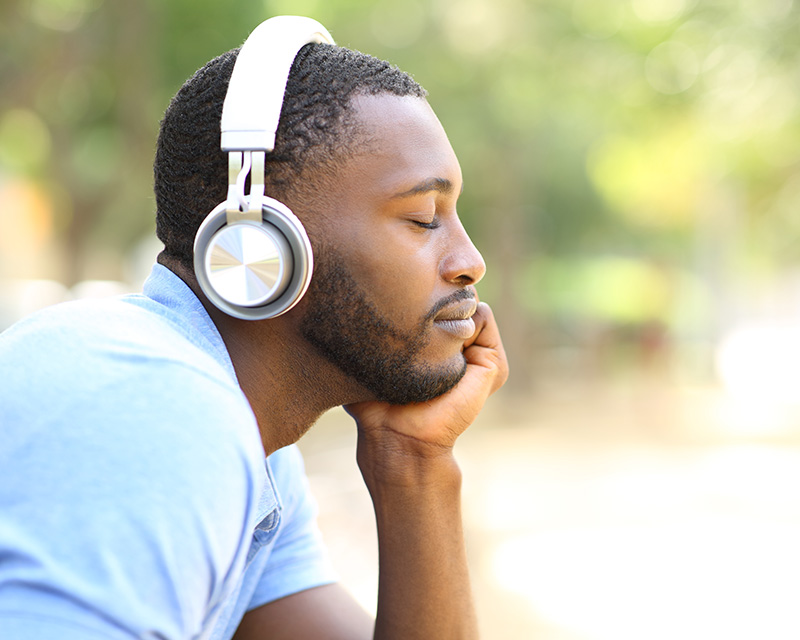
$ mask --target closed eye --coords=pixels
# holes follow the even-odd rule
[[[428,229],[435,229],[439,227],[441,223],[439,217],[435,216],[431,221],[412,220],[412,223],[421,228]]]

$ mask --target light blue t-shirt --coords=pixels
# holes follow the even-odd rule
[[[238,384],[224,342],[199,301],[176,275],[157,264],[140,295],[63,304],[40,311],[0,334],[0,640],[230,639],[245,611],[284,596],[335,580],[315,523],[315,506],[309,493],[300,454],[293,445],[265,458],[255,418]]]

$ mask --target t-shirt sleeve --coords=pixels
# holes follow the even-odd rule
[[[317,505],[310,491],[301,454],[296,445],[291,445],[271,455],[268,459],[269,473],[281,499],[281,524],[267,562],[260,576],[248,608],[250,610],[277,599],[314,587],[336,582],[337,578],[317,524]]]
[[[37,397],[12,403],[3,415],[9,427],[0,443],[0,466],[3,470],[0,501],[0,636],[21,640],[51,638],[63,640],[103,638],[168,640],[200,637],[232,582],[231,576],[242,571],[251,532],[251,519],[263,481],[263,457],[252,412],[223,382],[201,372],[165,360],[156,367],[116,367],[104,374],[85,370],[83,362],[71,370],[88,378],[77,393],[57,371],[50,371],[48,384],[37,384]],[[38,402],[36,410],[25,411],[26,402]]]

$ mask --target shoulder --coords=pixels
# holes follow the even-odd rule
[[[235,382],[218,360],[159,315],[118,300],[53,308],[18,324],[0,338],[0,422],[5,436],[0,441],[0,466],[5,472],[0,491],[0,548],[24,561],[14,565],[19,574],[0,573],[0,583],[42,585],[41,594],[64,594],[62,602],[85,602],[133,630],[137,621],[165,616],[162,629],[188,625],[179,633],[194,634],[230,580],[231,573],[244,562],[259,497],[265,479],[264,456],[252,410]]]
[[[216,385],[237,397],[238,386],[209,344],[203,344],[201,334],[152,309],[120,299],[61,304],[44,310],[21,321],[0,335],[0,371],[11,384],[0,389],[0,393],[12,400],[19,395],[52,395],[55,390],[67,391],[80,402],[86,392],[104,391],[135,401],[142,397],[139,387],[129,386],[134,382],[159,396],[194,388],[197,384]],[[194,402],[202,400],[202,396],[195,395]]]
[[[254,416],[240,388],[215,358],[199,347],[163,318],[145,309],[116,300],[62,305],[39,314],[10,329],[0,342],[0,402],[5,439],[0,448],[0,459],[22,475],[30,468],[43,468],[38,480],[57,479],[61,472],[72,479],[72,486],[85,482],[87,494],[112,501],[124,484],[126,498],[132,504],[142,492],[161,492],[163,498],[192,501],[199,494],[209,497],[227,489],[248,492],[240,483],[250,481],[256,489],[263,476],[263,453]]]
[[[254,416],[240,388],[218,359],[194,341],[175,323],[150,310],[118,299],[59,305],[24,320],[0,336],[0,373],[4,383],[0,389],[4,428],[12,441],[37,439],[39,448],[78,447],[79,442],[91,443],[93,455],[110,459],[119,454],[128,466],[135,465],[137,455],[146,455],[151,474],[163,457],[174,467],[183,462],[202,467],[205,457],[224,462],[226,450],[252,450],[251,462],[264,460]]]
[[[101,359],[111,363],[146,365],[150,363],[171,360],[227,377],[209,340],[204,340],[201,332],[193,329],[186,319],[170,315],[170,311],[141,296],[127,297],[66,303],[44,309],[22,320],[0,334],[0,367],[11,367],[27,361],[29,370],[40,364],[50,367],[61,365],[76,366],[84,361]]]
[[[6,471],[5,487],[15,487],[39,506],[52,503],[57,498],[73,506],[73,513],[102,520],[101,512],[113,514],[123,509],[133,518],[161,517],[163,522],[177,526],[176,518],[233,511],[241,522],[247,496],[258,492],[263,482],[264,456],[255,419],[242,392],[220,363],[156,314],[117,299],[65,305],[49,309],[13,327],[0,345],[0,402],[4,436],[0,449],[0,463]]]

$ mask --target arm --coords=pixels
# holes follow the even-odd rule
[[[268,634],[270,638],[354,639],[371,637],[412,639],[449,638],[469,639],[477,637],[477,625],[471,595],[461,523],[460,496],[461,475],[452,453],[454,442],[476,417],[489,395],[503,385],[509,369],[496,324],[488,306],[481,304],[475,318],[478,330],[464,348],[468,372],[455,388],[439,398],[417,405],[393,406],[373,401],[346,407],[358,424],[358,463],[374,504],[379,540],[380,575],[377,619],[374,624],[339,584],[310,589],[270,603],[246,613],[234,640],[258,640]]]
[[[374,623],[369,614],[360,607],[346,590],[340,584],[329,584],[300,592],[277,600],[252,610],[245,615],[232,640],[294,640],[298,638],[334,640],[365,640],[372,637]]]
[[[497,327],[488,305],[481,304],[475,317],[478,328],[475,335],[464,347],[468,371],[459,384],[448,393],[427,403],[404,406],[393,406],[380,403],[362,403],[347,408],[358,423],[358,462],[375,507],[379,541],[380,572],[375,638],[477,638],[477,625],[471,595],[461,523],[460,494],[461,475],[451,450],[458,436],[472,423],[488,397],[504,383],[508,373],[508,366]]]

